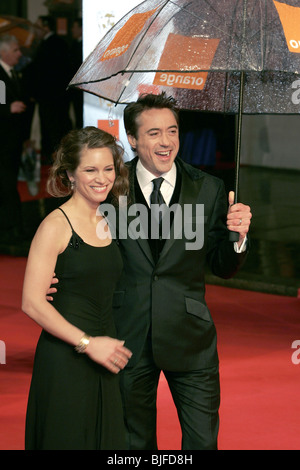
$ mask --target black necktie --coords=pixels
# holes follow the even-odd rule
[[[151,205],[154,204],[158,204],[160,205],[165,203],[162,195],[160,189],[162,183],[164,179],[165,178],[160,177],[153,180],[152,179],[153,185],[153,190],[150,197],[150,201]]]
[[[166,203],[165,202],[161,193],[160,188],[164,178],[160,177],[153,180],[152,179],[153,185],[153,189],[151,195],[150,194],[151,211],[153,211],[155,219],[161,224],[162,219],[162,215],[163,215],[161,210],[159,210],[161,205]],[[157,205],[155,206],[157,207],[152,207],[153,204]]]

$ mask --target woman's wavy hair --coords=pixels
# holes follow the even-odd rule
[[[120,143],[110,134],[93,126],[89,126],[82,129],[76,129],[69,132],[62,140],[52,165],[47,183],[47,190],[49,194],[55,197],[64,197],[72,194],[73,190],[68,175],[68,173],[73,175],[80,163],[82,152],[86,149],[107,148],[111,150],[113,157],[116,175],[116,178],[112,189],[110,195],[112,203],[117,204],[120,196],[125,196],[129,194],[128,170],[123,161],[124,150]]]

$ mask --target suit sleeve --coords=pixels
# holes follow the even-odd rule
[[[228,206],[224,184],[220,179],[216,194],[215,203],[210,217],[208,231],[208,244],[207,257],[210,268],[213,274],[219,277],[226,279],[233,277],[243,264],[245,261],[247,255],[248,249],[243,253],[236,253],[234,249],[234,243],[229,241],[229,232],[226,225]]]
[[[11,114],[10,108],[10,104],[0,104],[0,117],[3,118],[8,118]]]

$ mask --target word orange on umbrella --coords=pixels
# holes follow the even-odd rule
[[[147,20],[155,13],[156,9],[143,13],[134,14],[125,24],[118,32],[104,53],[100,60],[103,61],[118,57],[126,52],[132,42],[141,31],[143,28]]]
[[[160,72],[156,73],[153,83],[157,85],[179,88],[194,89],[202,90],[205,85],[208,73],[210,68],[219,43],[219,39],[212,39],[193,37],[188,37],[177,34],[170,33],[168,38],[158,66],[158,70],[164,70],[167,72]],[[194,72],[197,70],[203,70],[203,72]],[[182,69],[182,73],[177,71]]]
[[[276,6],[282,24],[287,42],[288,47],[290,52],[300,53],[300,30],[299,26],[300,22],[300,8],[280,3],[274,0],[275,8]]]

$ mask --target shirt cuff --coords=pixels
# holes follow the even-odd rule
[[[245,252],[247,247],[246,248],[247,242],[247,237],[246,235],[240,247],[238,246],[238,242],[234,242],[234,249],[236,253],[241,253]]]

